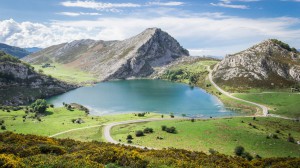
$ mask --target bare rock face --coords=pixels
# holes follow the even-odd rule
[[[213,71],[213,77],[215,81],[220,83],[233,85],[246,84],[250,86],[258,86],[264,84],[269,85],[273,85],[282,86],[291,85],[295,83],[300,82],[300,56],[299,52],[295,48],[291,48],[287,45],[277,40],[271,39],[272,40],[267,40],[244,51],[237,53],[233,55],[227,55],[220,63],[216,65]]]
[[[5,60],[1,59],[4,57],[13,58],[3,53],[0,53],[0,100],[0,104],[5,105],[23,105],[33,101],[38,98],[44,98],[58,94],[66,92],[77,87],[78,86],[71,85],[60,81],[48,76],[35,72],[31,66],[25,64],[18,60]]]
[[[176,40],[167,33],[157,28],[149,28],[136,36],[122,41],[102,41],[82,40],[50,47],[23,59],[25,61],[33,64],[42,63],[50,63],[54,62],[64,64],[67,66],[76,68],[93,74],[98,76],[99,81],[116,79],[135,78],[146,77],[150,75],[154,72],[155,67],[160,67],[170,63],[181,57],[189,56],[188,51],[182,47],[180,45]]]

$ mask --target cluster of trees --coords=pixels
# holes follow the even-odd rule
[[[161,126],[162,130],[162,131],[166,131],[168,133],[175,133],[173,134],[177,133],[176,129],[173,125],[172,127],[168,127],[164,125]]]
[[[48,108],[48,104],[47,104],[46,100],[42,99],[37,99],[35,102],[30,105],[30,108],[34,110],[32,111],[38,113],[42,114],[45,113],[47,108]]]
[[[174,70],[167,70],[165,74],[161,77],[164,79],[166,79],[172,81],[179,81],[187,79],[189,82],[189,84],[191,84],[195,85],[197,82],[200,74],[195,74],[186,70],[182,69],[178,69]]]
[[[201,167],[276,167],[297,167],[300,163],[300,158],[266,158],[254,159],[251,161],[238,156],[228,156],[215,152],[209,155],[202,152],[199,152],[176,149],[150,150],[115,144],[99,142],[81,142],[68,139],[53,139],[48,137],[44,137],[32,135],[15,134],[10,132],[0,133],[0,167],[87,167],[91,168],[106,167],[130,167],[134,168],[155,167],[184,167],[188,168]]]

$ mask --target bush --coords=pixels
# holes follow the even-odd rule
[[[166,131],[166,132],[171,133],[176,133],[176,129],[177,128],[173,127],[168,128],[167,126]]]
[[[132,140],[133,139],[132,135],[127,135],[127,139],[126,137],[127,140]]]
[[[1,125],[1,130],[6,130],[6,126],[5,125]]]
[[[254,157],[250,154],[251,153],[245,152],[241,154],[241,156],[249,161],[251,161],[253,158]]]
[[[144,134],[143,131],[139,130],[135,132],[136,137],[140,137],[145,135]]]
[[[295,140],[290,134],[287,139],[288,142],[295,143]]]
[[[148,127],[144,129],[143,132],[146,133],[153,133],[153,129],[152,128],[148,128]]]
[[[138,113],[138,117],[144,117],[146,113]]]
[[[245,148],[244,150],[244,147],[240,146],[238,146],[234,149],[234,153],[238,156],[241,156],[244,152]]]
[[[163,125],[161,126],[162,130],[162,131],[166,131],[167,126]]]
[[[214,149],[210,148],[209,151],[210,154],[217,154],[219,152]]]
[[[46,100],[42,99],[37,99],[35,102],[30,105],[30,106],[33,110],[34,112],[41,113],[45,113],[47,108],[47,104]]]
[[[195,122],[195,119],[193,118],[192,117],[191,122]]]

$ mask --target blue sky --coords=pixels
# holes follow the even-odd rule
[[[269,38],[277,38],[288,43],[293,47],[300,48],[300,0],[191,0],[185,1],[151,0],[118,0],[112,1],[90,0],[6,0],[1,2],[0,9],[0,42],[22,47],[47,47],[52,45],[75,40],[87,38],[98,40],[122,40],[137,34],[145,29],[149,27],[157,27],[161,28],[177,39],[185,48],[189,49],[192,55],[214,55],[221,56],[234,53],[247,48],[257,43]]]

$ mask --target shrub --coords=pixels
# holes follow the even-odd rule
[[[144,136],[144,135],[143,131],[139,130],[135,132],[135,135],[138,137]]]
[[[214,149],[210,148],[209,151],[210,154],[217,154],[219,152]]]
[[[132,135],[127,135],[127,139],[126,137],[127,140],[132,140],[133,139]]]
[[[131,141],[133,140],[129,139],[128,138],[127,143],[131,144],[133,142]]]
[[[237,156],[241,156],[244,152],[244,147],[240,146],[237,146],[234,150],[234,152]]]
[[[241,154],[241,156],[249,161],[251,161],[253,158],[254,157],[250,154],[251,153],[245,152]]]
[[[66,153],[66,151],[63,147],[59,146],[51,145],[42,145],[39,147],[39,151],[40,149],[41,153],[46,154],[54,154],[61,155]]]
[[[192,117],[191,122],[195,122],[195,119],[193,118]]]
[[[166,131],[167,126],[163,125],[161,126],[162,130],[162,131]]]
[[[168,128],[167,126],[166,131],[166,132],[171,133],[176,133],[176,129],[177,128],[173,127]]]
[[[146,133],[153,133],[153,129],[152,128],[148,128],[148,127],[144,129],[143,132]]]
[[[1,130],[6,130],[6,126],[5,125],[1,125]]]
[[[138,117],[144,117],[146,113],[138,113]]]
[[[41,113],[45,113],[47,108],[47,104],[46,100],[42,99],[37,99],[35,102],[30,105],[30,107],[35,111],[33,112]]]
[[[290,134],[287,139],[288,142],[295,143],[295,140]]]

